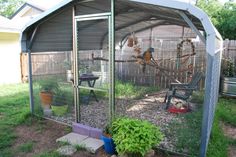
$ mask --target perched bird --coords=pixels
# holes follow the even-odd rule
[[[143,58],[145,62],[145,63],[150,64],[152,57],[152,53],[154,52],[154,48],[150,48],[143,53]]]
[[[149,48],[144,52],[142,58],[143,60],[142,69],[144,73],[146,69],[146,64],[150,64],[151,60],[153,58],[152,55],[153,51],[154,53],[154,48],[150,48],[152,47]]]

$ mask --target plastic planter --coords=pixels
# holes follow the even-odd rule
[[[104,144],[105,152],[111,155],[115,154],[115,145],[113,139],[109,137],[107,137],[103,135],[102,134],[101,138],[104,142]]]

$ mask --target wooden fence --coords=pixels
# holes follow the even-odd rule
[[[130,63],[126,62],[116,63],[116,77],[121,80],[126,81],[130,81],[137,84],[144,85],[156,86],[162,88],[167,88],[172,81],[169,76],[176,78],[179,82],[188,82],[191,77],[191,73],[189,72],[201,71],[205,72],[206,58],[205,46],[200,42],[194,42],[196,55],[189,58],[186,63],[182,64],[177,64],[177,45],[181,41],[174,41],[168,40],[164,41],[160,40],[152,39],[151,43],[152,43],[151,47],[155,49],[153,56],[158,62],[159,66],[166,69],[166,73],[164,73],[157,68],[147,66],[144,73],[142,69],[142,66],[136,63]],[[45,53],[32,53],[32,70],[34,78],[36,78],[45,75],[51,75],[66,76],[66,69],[64,65],[64,60],[72,61],[71,52],[49,52]],[[236,41],[225,40],[224,45],[223,58],[231,58],[236,61]],[[123,51],[119,50],[116,51],[116,59],[122,60],[131,59],[134,54],[133,49],[128,47],[124,47]],[[27,60],[27,55],[22,53],[21,58],[22,80],[24,82],[28,79]],[[150,46],[150,40],[146,39],[142,39],[140,42],[143,52]],[[188,45],[184,45],[183,55],[191,52],[191,47]],[[193,64],[193,71],[180,71],[181,69],[186,68],[189,64]],[[90,55],[87,55],[87,59],[91,59]],[[202,81],[201,85],[204,86],[204,81]],[[103,57],[108,58],[107,55]]]
[[[32,68],[33,79],[36,79],[41,77],[45,75],[49,76],[52,75],[56,75],[59,77],[61,76],[65,78],[66,76],[66,70],[65,61],[71,62],[71,53],[70,51],[66,51],[64,52],[51,52],[33,53],[31,54]],[[21,76],[22,82],[26,82],[28,79],[28,61],[27,54],[23,53],[21,55]]]

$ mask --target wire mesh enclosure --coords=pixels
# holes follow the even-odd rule
[[[218,94],[219,73],[222,44],[221,38],[205,15],[195,7],[183,2],[175,1],[171,3],[165,1],[123,0],[112,1],[108,0],[80,1],[72,1],[68,0],[59,5],[26,27],[22,36],[22,50],[29,52],[29,76],[31,96],[31,108],[35,113],[44,117],[71,125],[74,122],[101,129],[111,122],[115,116],[123,116],[146,120],[160,127],[166,137],[159,147],[198,157],[201,146],[201,156],[205,156],[208,141]],[[179,108],[190,108],[192,112],[178,116],[167,111],[164,99],[174,95],[169,91],[163,89],[170,87],[170,83],[190,83],[197,72],[204,72],[206,79],[205,83],[203,79],[193,90],[200,89],[206,87],[205,100],[202,100],[204,91],[200,95],[200,101],[193,103],[187,98],[182,101],[171,99],[171,104]],[[207,36],[202,36],[204,30]],[[185,96],[187,92],[179,93]],[[43,95],[46,99],[42,99]]]
[[[34,113],[41,116],[44,116],[63,123],[70,124],[75,121],[74,110],[74,102],[73,89],[71,79],[73,75],[72,70],[73,60],[70,51],[66,52],[57,52],[35,53],[32,56],[32,68],[33,76],[32,74],[33,83],[34,109]]]

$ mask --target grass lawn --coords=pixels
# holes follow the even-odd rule
[[[16,127],[29,124],[30,126],[32,123],[32,118],[29,112],[29,107],[28,84],[18,84],[16,85],[0,85],[0,157],[14,157],[19,152],[23,153],[27,153],[31,152],[35,145],[37,141],[28,141],[21,145],[16,148],[12,148],[17,138]],[[229,139],[228,137],[224,136],[220,122],[226,123],[236,127],[236,100],[232,99],[228,99],[220,98],[218,103],[214,122],[210,141],[207,154],[207,157],[227,157],[227,149],[230,144],[236,146],[236,140]],[[201,125],[201,110],[191,115],[189,114],[185,114],[186,124],[193,129],[189,132],[179,131],[179,137],[183,136],[189,136],[192,134],[197,134],[196,139],[192,138],[193,139],[187,141],[183,138],[179,140],[178,146],[183,148],[187,146],[195,145],[198,141],[197,137],[199,137],[200,133],[198,130]],[[136,92],[139,87],[133,87],[131,84],[121,85],[123,83],[119,83],[120,85],[116,87],[121,88],[117,92],[123,91],[127,92],[126,94],[130,95],[133,93],[137,94],[133,97],[138,97],[144,93],[152,91],[152,89],[146,89],[140,88],[139,92],[143,90],[140,94]],[[59,155],[53,151],[49,150],[34,155],[40,157],[58,157]],[[36,120],[37,130],[43,130],[43,126],[41,124],[41,120]],[[195,100],[199,101],[200,96]],[[124,90],[128,88],[130,90]],[[120,93],[119,96],[123,96]]]
[[[30,116],[29,111],[29,98],[27,90],[28,89],[28,85],[24,84],[18,84],[16,85],[1,85],[0,88],[0,157],[10,157],[14,155],[14,152],[12,152],[11,147],[14,142],[15,137],[16,139],[16,133],[15,135],[14,128],[18,125],[24,123],[26,119]],[[22,147],[22,149],[26,149],[24,148]]]

